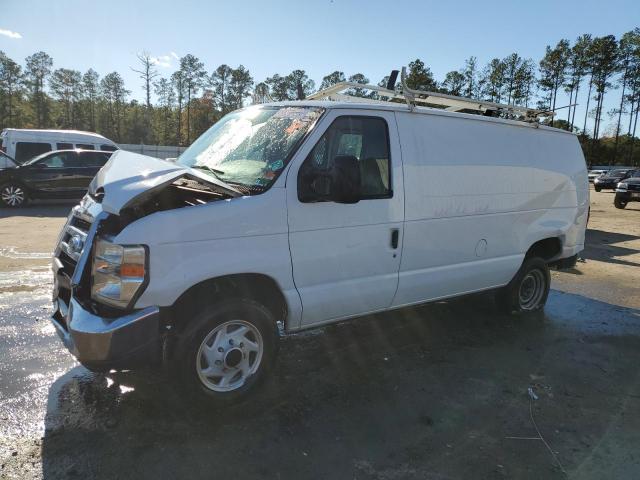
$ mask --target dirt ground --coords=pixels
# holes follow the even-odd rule
[[[640,281],[640,202],[616,211],[611,192],[592,193],[592,207],[584,259],[570,272],[552,273],[553,287],[545,312],[525,319],[496,314],[491,295],[486,294],[363,318],[282,339],[275,375],[247,402],[221,410],[187,402],[175,387],[153,372],[95,375],[78,365],[61,345],[48,321],[50,293],[49,256],[70,206],[38,206],[18,211],[0,211],[0,478],[137,478],[400,479],[517,478],[640,479]]]

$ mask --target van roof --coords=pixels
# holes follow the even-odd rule
[[[496,123],[528,128],[539,129],[547,131],[572,135],[576,133],[540,124],[516,120],[485,116],[469,113],[449,111],[443,109],[421,106],[416,106],[411,110],[406,103],[369,101],[365,98],[359,98],[355,101],[315,100],[306,100],[273,102],[261,104],[265,106],[298,106],[319,107],[327,109],[358,109],[392,111],[413,114],[436,115],[465,119],[469,120]]]
[[[115,143],[114,142],[103,136],[94,132],[75,130],[49,129],[26,129],[6,128],[2,130],[2,136],[6,136],[6,133],[13,132],[29,135],[55,134],[75,136],[80,136],[89,137],[106,141],[111,143]]]

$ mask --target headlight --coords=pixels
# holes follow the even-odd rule
[[[144,287],[148,274],[146,267],[147,254],[146,247],[142,245],[130,245],[126,246],[114,244],[103,239],[99,239],[95,246],[92,268],[91,296],[95,300],[115,307],[126,308]]]
[[[623,182],[621,182],[617,184],[617,189],[622,190],[627,190],[628,188],[628,184]]]

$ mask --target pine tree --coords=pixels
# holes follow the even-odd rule
[[[337,70],[323,77],[320,87],[320,91],[338,83],[346,81],[345,73]]]
[[[39,128],[45,128],[49,120],[49,112],[48,99],[45,90],[45,85],[47,80],[50,75],[53,64],[53,58],[44,52],[40,51],[26,58],[25,78],[27,87],[36,117],[36,126]]]

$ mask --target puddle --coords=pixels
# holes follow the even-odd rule
[[[46,288],[50,288],[52,281],[52,271],[47,267],[41,267],[36,269],[17,271],[0,271],[0,299],[4,294],[8,294],[20,292],[28,292]]]
[[[52,253],[30,252],[20,252],[14,247],[5,247],[0,249],[0,257],[15,259],[48,259],[52,257]]]

